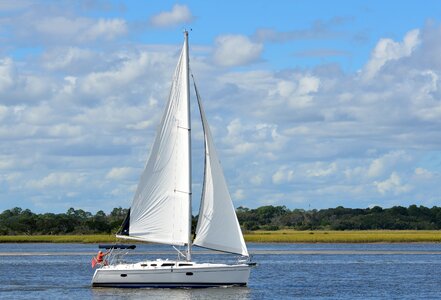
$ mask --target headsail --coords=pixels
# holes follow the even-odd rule
[[[196,230],[196,237],[193,244],[203,247],[225,252],[236,253],[244,256],[248,256],[248,252],[235,211],[228,189],[226,182],[214,145],[213,140],[197,88],[195,83],[195,88],[204,131],[205,149],[205,161],[204,184],[198,222]]]
[[[190,220],[189,216],[191,196],[190,141],[189,83],[188,76],[188,56],[187,37],[184,44],[174,76],[167,105],[156,135],[155,141],[147,164],[142,174],[131,206],[128,223],[128,238],[173,245],[183,245],[189,243],[190,227]],[[123,232],[118,237],[125,237]]]

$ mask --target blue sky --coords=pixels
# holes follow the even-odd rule
[[[188,1],[18,1],[0,2],[0,211],[17,206],[39,212],[64,212],[70,207],[108,211],[117,206],[128,207],[152,143],[157,125],[166,100],[172,74],[182,42],[182,28],[190,28],[191,69],[197,80],[235,206],[285,205],[290,208],[365,207],[415,204],[428,206],[441,205],[441,87],[441,1],[402,1],[399,6],[393,1]],[[201,170],[201,126],[194,120],[195,149],[194,153],[195,201],[199,196]]]

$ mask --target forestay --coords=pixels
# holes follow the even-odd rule
[[[240,254],[244,256],[248,256],[248,252],[228,189],[226,182],[214,145],[212,137],[197,88],[195,83],[195,88],[201,117],[203,126],[205,143],[205,169],[202,199],[196,231],[196,237],[193,244],[203,247],[221,251]]]

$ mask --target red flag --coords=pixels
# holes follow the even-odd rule
[[[93,257],[91,263],[92,268],[94,268],[96,266],[97,262],[97,261],[96,257]]]

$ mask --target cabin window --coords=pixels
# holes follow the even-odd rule
[[[179,263],[179,266],[192,266],[192,264],[186,263]]]
[[[142,268],[143,267],[149,266],[146,264],[141,264]]]
[[[151,266],[157,266],[157,264],[151,264]]]
[[[193,272],[186,272],[187,277],[188,276],[192,276],[193,274]]]
[[[122,274],[119,276],[123,277],[127,277],[127,274]]]
[[[176,265],[173,263],[163,263],[161,266],[163,267],[174,266]]]

